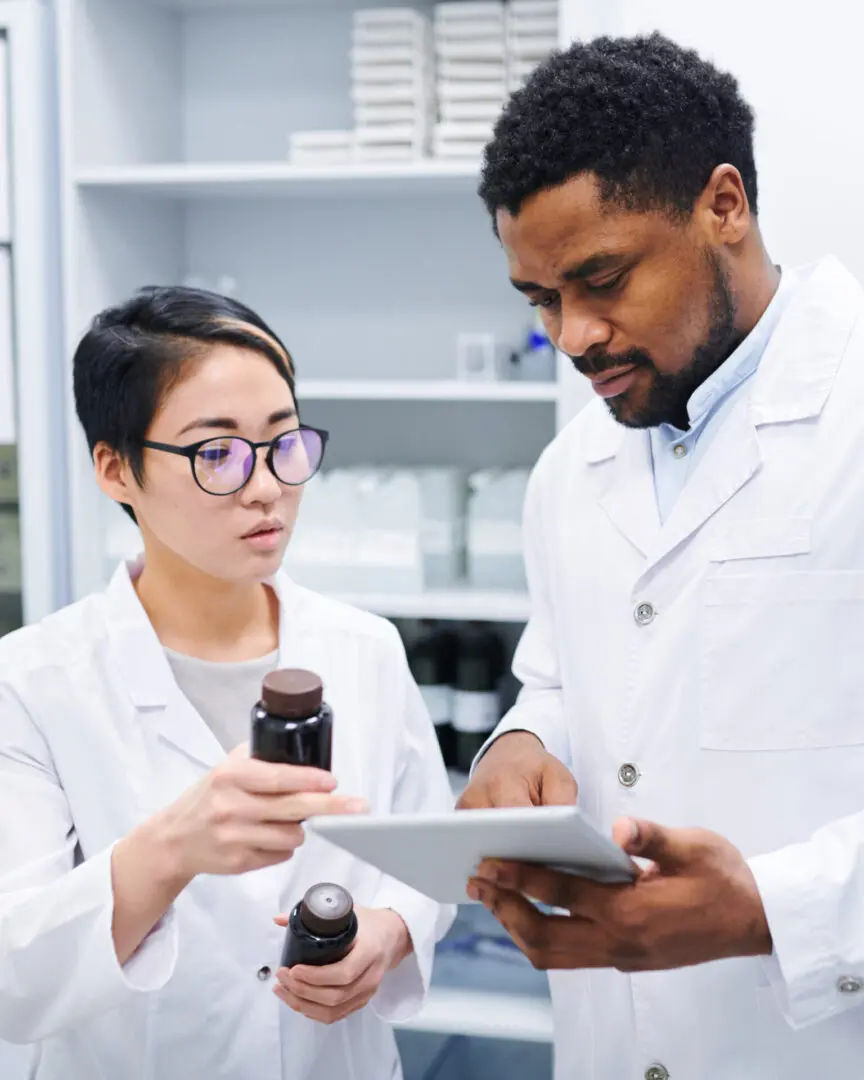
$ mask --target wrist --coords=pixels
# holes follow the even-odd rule
[[[177,895],[194,879],[196,873],[190,865],[181,836],[173,825],[168,815],[162,811],[145,821],[135,830],[136,844],[140,849],[143,859],[151,868],[155,878],[164,889]]]
[[[388,970],[392,970],[399,966],[404,959],[413,952],[413,943],[407,925],[399,914],[392,909],[386,909],[386,913],[391,917],[390,921],[392,933],[389,954]]]

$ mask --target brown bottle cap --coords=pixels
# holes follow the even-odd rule
[[[323,701],[323,688],[321,678],[312,672],[301,669],[279,669],[268,674],[263,680],[261,700],[263,707],[268,713],[287,719],[301,719],[314,716],[320,709]]]
[[[349,927],[353,911],[353,901],[351,895],[340,885],[329,883],[320,883],[310,888],[305,895],[301,905],[299,916],[301,921],[309,932],[321,937],[336,937]]]

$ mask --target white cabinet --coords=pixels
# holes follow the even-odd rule
[[[529,467],[573,408],[565,364],[555,382],[471,384],[457,381],[457,339],[461,333],[488,334],[515,347],[529,324],[529,309],[508,283],[505,260],[476,191],[480,162],[436,159],[304,167],[288,164],[289,135],[298,130],[352,127],[349,59],[353,10],[376,3],[282,0],[58,0],[65,258],[66,352],[70,355],[91,316],[144,284],[194,281],[234,293],[259,311],[282,337],[298,362],[300,403],[305,421],[331,429],[329,465]],[[70,413],[72,594],[77,597],[103,584],[130,535],[124,519],[96,490],[86,448]],[[360,579],[351,599],[381,611],[521,620],[527,611],[523,595],[474,594],[467,587],[445,595],[368,596]],[[431,0],[415,0],[413,6],[432,14]]]

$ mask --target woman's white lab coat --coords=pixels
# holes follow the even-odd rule
[[[555,972],[551,975],[558,1080],[824,1080],[864,1074],[864,291],[833,258],[804,273],[754,375],[735,402],[662,526],[658,518],[648,433],[618,427],[597,400],[550,447],[532,478],[525,520],[525,545],[533,613],[515,663],[526,689],[500,729],[528,728],[575,770],[583,808],[607,829],[618,815],[633,815],[672,826],[704,826],[725,835],[748,856],[764,901],[775,945],[772,957],[723,961],[674,971],[625,975],[614,970]]]
[[[36,1045],[37,1080],[389,1080],[401,1074],[389,1020],[405,1019],[420,1008],[429,980],[435,941],[447,928],[450,912],[311,834],[291,862],[238,876],[198,876],[122,969],[112,946],[111,846],[145,818],[171,801],[225,757],[215,737],[177,687],[166,658],[123,565],[108,589],[0,641],[0,1040]],[[384,621],[311,593],[279,573],[273,583],[281,602],[279,663],[320,673],[335,714],[333,768],[341,792],[364,796],[376,812],[439,810],[453,803],[436,740],[394,627]],[[285,932],[271,918],[290,909],[309,886],[323,879],[345,884],[360,906],[389,907],[401,914],[411,933],[415,952],[385,978],[370,1006],[329,1028],[292,1012],[271,993]]]

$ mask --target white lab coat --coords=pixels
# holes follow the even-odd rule
[[[524,693],[498,730],[530,729],[576,773],[582,807],[607,830],[618,815],[634,815],[672,826],[703,826],[729,837],[748,857],[762,894],[776,947],[772,958],[731,960],[666,973],[572,972],[551,974],[558,1080],[632,1080],[643,1076],[681,1080],[817,1080],[864,1076],[864,945],[864,292],[833,258],[805,272],[755,374],[718,431],[663,526],[658,520],[647,432],[617,426],[599,400],[591,403],[547,449],[532,478],[526,503],[525,544],[533,613],[514,662]],[[636,765],[640,778],[629,788],[618,778],[622,764]]]
[[[429,979],[435,941],[446,929],[451,912],[311,834],[291,862],[239,876],[200,876],[188,887],[122,970],[113,951],[110,852],[114,842],[205,774],[225,756],[215,737],[176,686],[167,660],[123,565],[108,589],[0,641],[0,1041],[37,1044],[35,1077],[42,1080],[385,1080],[401,1075],[392,1031],[387,1021],[407,1018],[420,1008]],[[273,582],[281,602],[279,665],[308,668],[321,674],[334,715],[333,769],[340,791],[366,797],[374,812],[440,810],[453,803],[432,727],[393,626],[382,620],[311,593],[279,574]],[[385,978],[371,1006],[333,1026],[320,1025],[291,1011],[270,992],[279,962],[285,931],[271,922],[321,879],[347,886],[358,905],[393,908],[405,919],[416,951]]]

